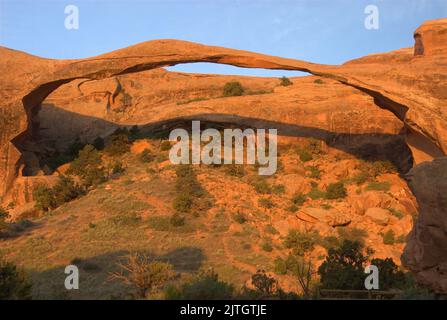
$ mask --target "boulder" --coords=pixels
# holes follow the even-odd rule
[[[373,222],[379,225],[384,226],[388,225],[390,218],[389,211],[385,209],[379,208],[370,208],[366,210],[365,216],[372,220]]]

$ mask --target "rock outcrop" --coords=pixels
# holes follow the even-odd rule
[[[4,195],[12,188],[17,177],[21,175],[26,157],[32,158],[35,151],[33,141],[39,128],[33,120],[45,98],[60,86],[78,79],[97,80],[183,63],[208,62],[227,64],[241,67],[289,70],[298,70],[332,80],[360,91],[372,97],[376,105],[392,112],[404,125],[407,142],[411,149],[416,164],[447,155],[447,110],[445,106],[447,99],[447,19],[425,22],[415,33],[415,48],[402,49],[388,53],[372,55],[337,66],[324,65],[270,56],[244,51],[208,46],[178,40],[159,40],[146,42],[92,58],[73,60],[62,60],[44,59],[6,48],[0,48],[1,59],[0,64],[0,96],[2,103],[0,110],[0,196]],[[411,182],[421,208],[420,221],[408,245],[406,256],[407,265],[417,272],[431,268],[430,283],[442,276],[445,251],[435,251],[441,239],[446,240],[445,228],[431,232],[432,219],[445,226],[447,219],[445,202],[440,193],[447,194],[447,188],[440,174],[447,172],[447,164],[444,158],[417,167],[413,170]],[[117,99],[126,99],[119,95],[119,89],[106,94],[111,104]],[[156,120],[160,121],[172,119],[173,114],[166,113]],[[261,120],[274,120],[271,113],[260,114]],[[189,117],[193,117],[203,110],[189,112]],[[238,116],[240,111],[235,109],[231,112]],[[421,185],[428,186],[423,191]],[[433,190],[433,194],[428,194],[428,190]]]

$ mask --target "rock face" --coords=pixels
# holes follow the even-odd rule
[[[60,60],[44,59],[6,48],[0,48],[1,59],[0,64],[0,96],[2,103],[0,110],[0,196],[4,196],[12,189],[17,178],[22,175],[25,163],[38,161],[39,148],[35,143],[40,124],[34,121],[44,99],[61,86],[80,79],[75,88],[82,91],[82,82],[111,78],[115,80],[125,75],[183,63],[208,62],[227,64],[241,67],[305,71],[367,96],[379,107],[391,111],[398,120],[403,122],[403,130],[416,164],[442,157],[447,153],[447,110],[445,106],[447,98],[447,19],[425,22],[415,33],[415,47],[382,54],[372,55],[337,66],[315,64],[302,61],[275,57],[244,51],[202,45],[189,42],[172,40],[159,40],[146,42],[92,58],[76,60]],[[440,179],[440,173],[447,173],[447,164],[444,158],[417,167],[413,170],[411,183],[421,209],[420,220],[409,243],[406,258],[409,267],[419,273],[423,279],[438,279],[441,275],[443,268],[445,253],[438,244],[441,240],[446,241],[446,232],[432,231],[432,220],[445,226],[446,205],[440,193],[447,194],[447,187]],[[257,115],[258,126],[274,123],[281,126],[284,135],[297,129],[290,127],[300,116],[291,116],[283,123],[292,110],[288,109],[273,112],[265,108],[256,108],[256,98],[250,97],[253,104],[251,109],[239,109],[236,102],[231,108],[227,101],[214,103],[207,109],[198,103],[183,111],[171,108],[166,111],[154,110],[154,116],[145,119],[150,123],[178,119],[193,119],[199,116],[210,121],[234,122],[237,118],[240,124],[249,121],[253,124],[253,115]],[[110,91],[97,93],[97,99],[107,99],[107,108],[113,109],[119,104],[129,105],[128,97],[122,92],[120,83],[114,83]],[[321,139],[326,138],[318,123],[312,121],[309,126],[313,135]],[[352,116],[345,113],[340,122],[350,123]],[[431,267],[429,278],[421,275]],[[367,127],[359,126],[358,130],[368,131]],[[290,95],[284,94],[283,99],[293,99]],[[422,190],[420,185],[432,186]],[[428,190],[433,190],[433,194],[428,194]]]
[[[413,229],[408,238],[408,242],[401,261],[416,274],[416,279],[440,292],[447,292],[447,248],[446,244],[447,236],[447,158],[440,158],[430,162],[424,163],[411,170],[408,176],[410,186],[419,203],[420,209],[420,215],[415,224]]]

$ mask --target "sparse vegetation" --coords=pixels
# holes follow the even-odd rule
[[[288,78],[284,76],[280,78],[280,85],[283,86],[288,86],[293,85],[293,82]]]
[[[371,182],[367,185],[365,190],[368,191],[389,191],[391,186],[389,182],[387,181],[383,182]]]
[[[114,134],[113,134],[109,137],[105,147],[104,150],[105,153],[110,156],[119,156],[124,154],[130,151],[130,148],[129,133],[127,129],[117,129]]]
[[[264,207],[262,208],[270,209],[274,207],[275,206],[272,200],[268,198],[260,198],[258,201],[259,206]]]
[[[315,232],[308,232],[304,233],[298,230],[292,228],[289,232],[284,241],[284,245],[288,248],[292,250],[293,254],[297,255],[302,256],[307,252],[311,251],[314,247],[319,241],[320,237],[318,233],[314,231]]]
[[[341,182],[336,182],[338,183],[333,183],[328,185],[326,189],[326,198],[329,199],[341,199],[346,197],[347,195],[347,191],[343,183]]]
[[[65,203],[73,200],[85,194],[85,190],[80,186],[74,182],[71,178],[65,176],[61,176],[58,182],[55,186],[51,188],[45,185],[41,185],[37,186],[33,192],[33,197],[36,202],[36,209],[41,210],[45,212],[51,209],[55,209]]]
[[[134,289],[135,293],[134,294],[136,298],[142,299],[147,297],[156,290],[160,289],[166,282],[174,277],[174,272],[172,266],[168,263],[152,260],[147,255],[135,253],[131,253],[126,258],[127,262],[117,264],[122,270],[118,272],[110,273],[110,279],[112,280],[117,279],[130,286]]]
[[[233,82],[229,82],[224,85],[223,92],[223,96],[226,97],[238,96],[242,96],[244,92],[244,89],[240,83],[240,82],[235,81]]]
[[[18,267],[0,257],[0,300],[27,300],[32,298],[31,291],[32,285],[24,271],[19,269]]]
[[[95,186],[105,181],[105,174],[103,166],[101,157],[98,151],[91,145],[86,145],[79,153],[78,157],[71,163],[69,168],[66,173],[70,175],[75,175],[79,177],[85,187]]]

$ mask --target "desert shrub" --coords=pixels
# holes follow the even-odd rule
[[[79,137],[76,137],[74,141],[68,146],[65,152],[66,155],[72,158],[76,157],[78,155],[79,151],[83,149],[84,148],[86,144],[83,142],[82,143]]]
[[[9,224],[5,221],[9,218],[9,214],[8,211],[1,206],[0,207],[0,239],[1,237],[3,232],[9,229]]]
[[[119,156],[124,154],[130,151],[130,143],[128,134],[127,130],[123,129],[121,130],[117,129],[114,134],[111,135],[108,140],[104,149],[104,152],[110,156]]]
[[[95,148],[97,150],[103,150],[105,146],[105,142],[103,138],[101,137],[97,137],[93,142],[92,144]]]
[[[19,269],[13,264],[7,261],[0,257],[0,300],[23,300],[32,298],[31,292],[32,286],[31,282],[29,281],[24,271]]]
[[[234,81],[236,82],[229,82],[224,85],[223,92],[223,96],[225,97],[238,96],[242,96],[244,92],[244,89],[240,83],[241,82]]]
[[[319,244],[327,250],[328,250],[331,248],[335,248],[339,246],[340,244],[340,242],[338,238],[334,236],[327,236],[322,238]],[[341,242],[343,242],[342,240]]]
[[[271,252],[273,251],[273,247],[271,241],[266,241],[268,240],[264,241],[261,247],[262,249],[263,250],[267,252]]]
[[[118,227],[133,226],[137,226],[141,221],[141,217],[135,213],[131,213],[127,212],[128,213],[119,214],[108,219],[114,226]]]
[[[154,160],[154,156],[152,154],[149,149],[145,149],[139,154],[138,158],[142,163],[146,163],[150,162]]]
[[[306,200],[306,196],[304,194],[300,193],[296,193],[292,198],[292,202],[295,206],[299,207],[303,205],[304,204]]]
[[[288,78],[284,76],[280,78],[280,85],[283,86],[289,86],[293,84],[293,82]]]
[[[95,186],[105,181],[105,177],[104,170],[102,166],[102,160],[100,155],[98,151],[91,145],[86,145],[79,153],[78,157],[72,162],[66,174],[78,176],[86,187]]]
[[[184,300],[223,300],[232,299],[234,295],[234,286],[219,279],[218,274],[212,271],[203,272],[199,273],[193,280],[183,285],[178,289],[172,291],[172,287],[165,291],[165,299]]]
[[[371,182],[367,185],[365,190],[370,191],[383,191],[385,192],[390,190],[391,184],[387,181],[383,182]]]
[[[358,242],[354,242],[347,240],[345,240],[340,247],[329,249],[325,261],[320,266],[318,270],[321,286],[326,289],[360,290],[364,289],[364,281],[365,277],[364,272],[364,265],[368,259],[368,256],[365,256],[363,252],[363,246]]]
[[[313,158],[312,154],[308,151],[303,149],[299,149],[298,151],[299,157],[302,162],[307,162],[312,160]]]
[[[387,245],[391,245],[395,244],[396,240],[394,231],[390,229],[387,232],[379,234],[382,236],[383,242],[383,243]]]
[[[309,173],[307,176],[310,178],[317,179],[321,179],[321,171],[317,168],[319,167],[313,166],[307,166],[305,169],[310,172]]]
[[[316,84],[324,84],[323,80],[321,79],[315,79],[314,82]]]
[[[379,278],[380,290],[402,289],[406,287],[407,281],[406,277],[404,272],[400,270],[398,266],[394,262],[391,258],[381,259],[377,258],[371,260],[371,264],[377,266],[379,271]]]
[[[72,161],[73,161],[74,157],[66,154],[64,153],[60,154],[57,154],[57,155],[50,158],[46,159],[45,163],[53,170],[58,168],[63,165]]]
[[[310,232],[305,233],[295,229],[289,230],[289,232],[284,241],[284,245],[288,248],[292,250],[293,254],[297,255],[302,256],[306,253],[312,251],[314,247],[319,241],[320,236],[316,231]]]
[[[361,173],[355,175],[349,180],[353,183],[358,184],[356,185],[361,185],[368,181],[370,178],[369,174],[365,172],[361,172]]]
[[[230,165],[226,165],[225,167],[225,171],[228,175],[236,177],[242,177],[245,175],[245,171],[243,165],[240,165],[232,164]]]
[[[173,278],[175,274],[171,265],[167,263],[158,261],[151,260],[145,254],[131,253],[126,258],[127,262],[119,263],[117,264],[122,270],[118,272],[110,273],[110,280],[120,280],[125,284],[129,285],[134,289],[136,298],[145,298],[156,290],[161,288],[167,281]]]
[[[114,160],[114,161],[110,163],[108,167],[109,167],[109,173],[113,175],[117,175],[123,173],[125,170],[121,161],[118,160]]]
[[[252,275],[251,281],[254,288],[260,293],[265,296],[273,296],[276,292],[278,288],[278,283],[276,279],[268,274],[263,270],[258,270],[256,274]]]
[[[262,208],[270,209],[274,207],[275,206],[272,200],[268,198],[260,198],[258,201],[259,206],[264,207]]]
[[[326,198],[326,192],[325,192],[321,190],[316,187],[312,187],[311,191],[307,194],[307,197],[311,198],[313,200],[323,199]]]
[[[265,226],[265,232],[270,233],[268,234],[272,234],[274,235],[280,233],[272,226],[274,225],[269,224]]]
[[[160,150],[163,151],[167,151],[171,149],[171,145],[170,141],[166,140],[165,140],[161,142],[160,146]]]
[[[247,219],[245,215],[241,213],[235,213],[237,214],[233,215],[233,219],[238,223],[241,224],[245,224],[243,223],[247,222]]]
[[[348,240],[352,242],[357,242],[364,246],[365,242],[365,239],[368,235],[367,231],[365,230],[353,227],[342,227],[337,229],[337,232],[339,236],[339,244],[341,244],[346,240]]]
[[[193,203],[193,199],[191,195],[187,193],[179,193],[175,198],[173,202],[173,207],[176,211],[185,213],[190,211],[192,207]]]
[[[285,186],[282,184],[276,184],[271,187],[272,191],[272,193],[277,195],[281,195],[285,193]]]
[[[181,165],[176,168],[177,181],[176,182],[176,189],[177,193],[173,203],[174,209],[178,212],[184,213],[191,212],[197,216],[201,213],[209,209],[212,205],[212,201],[206,197],[206,193],[199,182],[191,165]]]
[[[400,220],[401,219],[404,217],[404,213],[402,211],[392,208],[387,208],[387,210],[389,210],[391,214]]]
[[[363,162],[363,164],[361,168],[360,169],[361,171],[366,173],[370,176],[374,178],[382,174],[389,173],[395,173],[398,171],[395,165],[391,162],[387,160],[388,161],[369,161]]]
[[[185,225],[185,217],[179,214],[179,213],[175,213],[171,216],[170,221],[171,225],[174,225],[172,226],[177,227]]]
[[[341,182],[336,182],[338,183],[333,183],[328,185],[326,189],[326,198],[329,199],[338,199],[345,198],[347,195],[347,191],[343,183]]]
[[[287,272],[287,265],[285,260],[279,257],[277,257],[274,261],[274,272],[279,275],[285,275]]]
[[[257,177],[251,181],[252,186],[254,187],[256,192],[262,194],[271,194],[272,191],[271,186],[270,186],[265,178]]]
[[[51,188],[47,186],[42,184],[37,186],[33,191],[33,197],[36,202],[35,206],[37,210],[41,210],[45,212],[51,209],[54,209],[67,202],[69,202],[85,194],[85,190],[80,186],[74,182],[71,178],[65,176],[61,176],[55,186]]]
[[[285,209],[288,211],[293,213],[299,210],[299,207],[293,204],[289,206]]]

